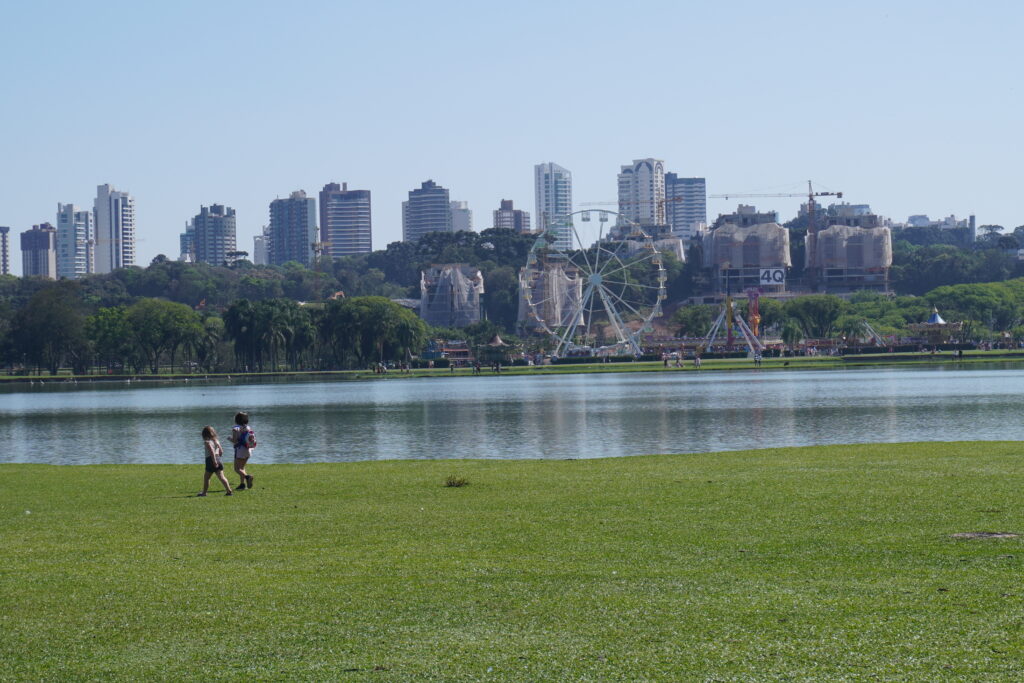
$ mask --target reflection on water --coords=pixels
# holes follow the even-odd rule
[[[201,462],[200,428],[209,423],[226,435],[236,410],[249,409],[260,441],[256,462],[297,462],[384,459],[489,458],[507,459],[604,457],[650,453],[692,452],[834,443],[985,439],[1018,439],[1024,436],[1018,417],[1024,370],[939,368],[785,372],[597,374],[557,376],[445,378],[352,382],[286,383],[216,386],[199,384],[151,387],[97,385],[5,388],[0,395],[0,462],[74,463]]]

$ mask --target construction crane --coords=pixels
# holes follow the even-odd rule
[[[808,180],[808,193],[728,193],[707,195],[709,199],[752,198],[766,198],[807,197],[808,219],[808,227],[806,244],[807,268],[810,274],[812,289],[814,288],[816,274],[815,249],[817,230],[814,211],[816,206],[815,197],[833,196],[839,199],[843,198],[843,192],[821,191],[817,192],[813,190],[812,181]]]
[[[318,270],[323,271],[324,263],[323,257],[326,251],[329,261],[330,259],[330,248],[333,244],[329,241],[315,241],[311,243],[311,247],[314,253],[316,265]]]

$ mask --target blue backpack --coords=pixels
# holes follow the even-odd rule
[[[245,426],[239,433],[239,440],[235,445],[236,449],[244,446],[250,450],[256,448],[257,442],[254,431],[251,427]]]

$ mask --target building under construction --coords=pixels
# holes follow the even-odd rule
[[[820,291],[832,293],[846,293],[864,289],[887,292],[889,288],[889,271],[892,264],[892,248],[891,233],[889,227],[856,227],[848,225],[831,225],[826,229],[818,231],[808,246],[807,254],[808,268],[813,263],[816,268],[814,279]],[[811,255],[813,248],[813,262]]]
[[[428,269],[421,272],[421,294],[419,312],[420,316],[427,324],[440,327],[461,328],[481,320],[481,297],[484,292],[484,279],[479,269],[462,264],[433,265]]]
[[[766,294],[785,292],[785,284],[766,284],[761,281],[762,269],[788,269],[791,265],[789,231],[777,223],[771,222],[744,226],[732,223],[724,223],[704,236],[704,267],[710,270],[714,288],[716,292],[741,291],[749,287],[760,287]]]
[[[562,260],[554,260],[544,263],[542,268],[524,268],[520,270],[520,278],[517,327],[521,333],[542,330],[545,326],[550,330],[567,327],[572,324],[579,324],[579,312],[583,291],[583,279],[576,267]]]
[[[712,293],[718,294],[757,286],[767,296],[816,292],[843,294],[863,289],[885,292],[889,291],[889,273],[892,263],[891,233],[881,217],[871,212],[869,205],[833,204],[824,210],[813,198],[818,195],[842,195],[838,193],[812,193],[799,215],[810,223],[805,242],[803,277],[793,278],[790,273],[791,261],[789,231],[778,224],[775,212],[758,212],[754,206],[740,205],[735,213],[719,216],[712,229],[704,238],[704,266],[708,271]],[[764,271],[786,270],[782,282],[774,283],[763,279]]]

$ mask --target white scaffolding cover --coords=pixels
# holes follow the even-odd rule
[[[464,327],[480,320],[481,304],[480,297],[484,292],[484,283],[482,273],[477,269],[461,264],[433,265],[421,273],[421,288],[420,315],[429,325],[445,327]]]
[[[576,268],[561,262],[549,262],[541,269],[524,268],[520,273],[518,319],[520,326],[530,329],[540,327],[541,321],[551,329],[562,328],[574,323],[580,324],[579,309],[582,298],[582,281]],[[532,282],[525,281],[532,276]],[[529,301],[527,297],[527,289],[529,289]],[[574,313],[577,319],[573,321]]]
[[[708,233],[704,239],[704,267],[733,268],[775,268],[791,266],[789,231],[777,223],[763,223],[743,228],[734,224],[726,224]]]
[[[863,228],[840,225],[833,225],[817,233],[815,249],[816,264],[821,268],[864,269],[880,269],[892,267],[892,250],[891,233],[888,227]]]

